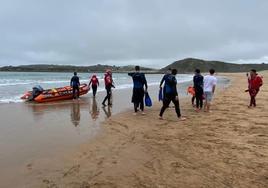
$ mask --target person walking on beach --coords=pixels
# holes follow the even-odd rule
[[[112,91],[112,87],[114,88],[112,76],[112,74],[111,70],[107,70],[104,76],[104,80],[106,92],[107,93],[105,98],[104,99],[102,103],[103,106],[106,106],[106,104],[105,104],[108,99],[108,105],[110,106],[112,105],[111,100]]]
[[[204,79],[204,88],[205,102],[204,111],[207,112],[211,112],[210,109],[211,104],[216,87],[217,82],[217,78],[214,75],[215,71],[214,69],[210,69],[209,72],[210,74],[205,76]]]
[[[96,75],[97,74],[93,74],[90,80],[88,87],[90,87],[90,85],[91,85],[93,92],[93,97],[95,97],[96,96],[97,88],[99,85],[99,81]]]
[[[198,112],[202,109],[203,105],[203,94],[204,78],[201,74],[200,70],[198,69],[196,69],[195,72],[195,76],[193,77],[193,81],[195,93],[196,101],[196,111]]]
[[[74,72],[74,76],[71,78],[70,85],[72,87],[73,93],[73,99],[77,99],[75,98],[79,99],[79,91],[80,83],[78,75],[77,77],[77,72]]]
[[[248,90],[245,90],[249,92],[250,98],[250,103],[248,107],[250,108],[252,107],[256,107],[256,97],[260,89],[260,88],[263,84],[262,78],[258,75],[256,70],[254,69],[253,68],[250,72],[250,74],[249,76],[247,72],[248,82]]]
[[[141,110],[143,115],[145,114],[144,111],[144,95],[147,91],[148,87],[146,78],[144,74],[145,73],[140,73],[140,68],[139,66],[135,66],[135,72],[133,73],[128,73],[128,75],[132,77],[133,81],[133,89],[132,102],[134,105],[134,114],[135,116],[138,111],[138,107]],[[145,90],[144,88],[145,86]]]
[[[185,118],[181,116],[179,101],[177,89],[177,78],[176,80],[177,69],[172,69],[171,74],[167,77],[165,82],[166,82],[165,96],[163,100],[163,105],[160,112],[159,117],[159,119],[163,120],[163,115],[165,111],[168,107],[171,101],[172,101],[175,106],[175,110],[178,118],[180,119],[178,120],[185,120]]]

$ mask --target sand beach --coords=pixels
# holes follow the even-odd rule
[[[248,109],[248,93],[243,92],[247,86],[245,74],[221,74],[231,79],[229,87],[217,91],[213,104],[212,113],[196,113],[190,105],[190,98],[181,99],[181,106],[182,112],[188,119],[183,122],[178,122],[173,108],[166,112],[164,120],[157,120],[160,103],[148,110],[146,115],[133,116],[131,110],[112,116],[103,123],[103,130],[93,139],[83,144],[72,152],[61,154],[54,158],[45,158],[31,161],[28,165],[24,166],[23,174],[25,178],[20,183],[18,187],[118,187],[227,187],[268,187],[268,114],[268,88],[265,80],[268,76],[268,72],[262,72],[264,79],[264,84],[257,98],[257,107],[253,109]]]

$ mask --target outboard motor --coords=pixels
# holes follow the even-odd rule
[[[32,96],[29,97],[29,100],[32,101],[33,100],[45,90],[39,85],[36,86],[35,85],[32,89]]]

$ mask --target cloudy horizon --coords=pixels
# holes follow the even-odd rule
[[[139,64],[143,66],[160,68],[177,60],[190,57],[203,59],[224,61],[234,63],[268,63],[268,50],[267,39],[268,28],[266,24],[268,1],[264,0],[253,1],[249,0],[224,1],[216,0],[149,0],[145,1],[137,0],[79,0],[74,2],[61,0],[54,1],[50,0],[27,0],[23,1],[17,0],[4,1],[0,0],[0,66],[28,64],[45,64],[92,65],[99,64],[120,65]]]

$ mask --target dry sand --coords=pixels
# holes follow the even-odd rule
[[[173,108],[165,113],[164,120],[157,120],[160,104],[147,111],[147,116],[134,116],[129,112],[114,116],[104,123],[104,131],[95,140],[85,144],[72,154],[68,154],[52,161],[47,159],[35,161],[24,168],[26,177],[20,187],[107,187],[182,187],[251,187],[268,187],[268,86],[265,81],[268,76],[268,72],[263,72],[264,84],[257,98],[257,108],[253,109],[247,108],[249,98],[248,93],[243,93],[247,86],[244,74],[231,74],[225,75],[231,78],[231,86],[226,89],[216,93],[211,113],[196,113],[190,105],[190,99],[181,101],[182,112],[188,119],[184,122],[178,122]]]

